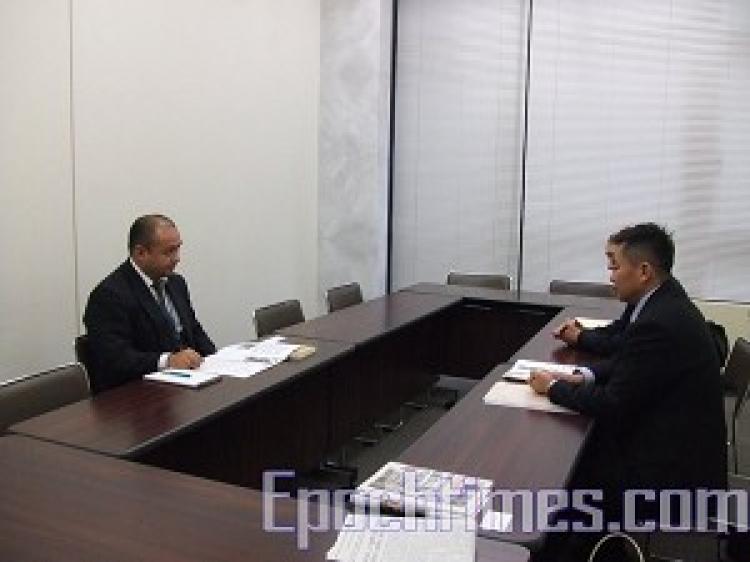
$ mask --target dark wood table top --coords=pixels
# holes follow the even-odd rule
[[[52,560],[63,562],[106,560],[110,562],[139,560],[197,562],[228,562],[254,560],[287,562],[321,560],[335,540],[336,531],[310,532],[308,549],[299,550],[295,533],[270,533],[263,529],[263,495],[259,492],[107,457],[20,436],[0,437],[0,559],[17,562]],[[516,546],[479,538],[477,542],[477,560],[481,562],[527,562],[529,551]],[[295,525],[299,504],[289,498],[274,499],[274,521],[276,525]],[[316,511],[310,514],[310,521],[315,521]]]
[[[398,292],[368,301],[280,330],[280,334],[288,336],[298,336],[323,340],[339,341],[360,344],[382,337],[460,302],[460,296],[438,294],[434,293]]]
[[[196,389],[144,380],[138,380],[12,426],[8,431],[118,457],[131,458],[146,452],[164,440],[175,437],[272,390],[280,387],[311,371],[341,358],[353,351],[353,347],[345,343],[326,341],[315,341],[299,339],[293,341],[308,343],[316,346],[316,353],[302,361],[287,361],[247,379],[224,377],[217,383]]]

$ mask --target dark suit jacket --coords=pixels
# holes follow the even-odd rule
[[[599,469],[618,475],[617,488],[723,488],[726,483],[726,436],[718,359],[704,319],[676,280],[668,279],[650,297],[635,322],[613,327],[612,358],[594,367],[596,383],[577,386],[560,380],[550,387],[549,397],[552,401],[596,418],[598,437],[613,443],[619,459],[610,459]]]
[[[580,335],[576,344],[577,348],[589,351],[595,354],[605,356],[609,356],[619,349],[623,334],[628,325],[635,306],[629,304],[625,309],[620,317],[605,327],[587,330],[583,330]]]
[[[88,336],[89,369],[93,390],[97,392],[116,386],[156,370],[160,353],[179,350],[180,344],[174,336],[174,329],[159,307],[155,299],[128,259],[91,291],[84,315],[84,321]],[[171,274],[167,281],[166,290],[180,318],[183,329],[182,344],[192,348],[204,356],[215,352],[215,346],[198,321],[192,307],[186,282],[181,275]]]

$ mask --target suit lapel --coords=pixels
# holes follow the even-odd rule
[[[151,292],[139,275],[132,266],[128,260],[124,265],[124,269],[128,283],[139,304],[143,307],[154,326],[161,339],[165,339],[164,335],[171,334],[173,328],[165,317]]]

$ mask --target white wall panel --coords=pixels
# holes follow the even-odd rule
[[[83,305],[91,288],[126,256],[126,231],[134,216],[155,210],[171,216],[179,225],[184,241],[180,270],[188,279],[196,309],[208,332],[219,345],[249,337],[251,308],[286,298],[300,298],[309,317],[318,313],[317,186],[317,135],[319,92],[319,2],[311,0],[136,0],[118,1],[82,0],[74,2],[74,96],[80,297]]]
[[[321,290],[354,280],[361,284],[365,299],[381,295],[385,292],[387,250],[387,193],[389,136],[390,62],[392,31],[392,3],[388,0],[361,0],[342,2],[338,0],[322,0],[321,5],[321,107],[319,139],[320,281]]]
[[[69,2],[61,0],[3,0],[0,4],[0,206],[3,210],[3,218],[0,222],[0,260],[2,267],[0,278],[0,380],[10,378],[73,360],[72,344],[76,328],[75,288],[69,112]]]

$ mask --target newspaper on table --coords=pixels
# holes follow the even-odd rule
[[[205,358],[199,369],[202,372],[244,378],[250,377],[284,361],[300,346],[296,344],[285,343],[283,337],[275,336],[259,342],[238,343],[224,347],[214,354]]]
[[[389,462],[359,486],[350,497],[352,503],[385,513],[390,512],[398,514],[437,517],[464,517],[468,519],[474,519],[490,496],[492,489],[492,480],[394,462]]]
[[[512,367],[503,374],[503,379],[521,382],[528,382],[532,371],[546,371],[554,373],[571,374],[580,367],[576,365],[570,365],[523,359],[516,361]]]

